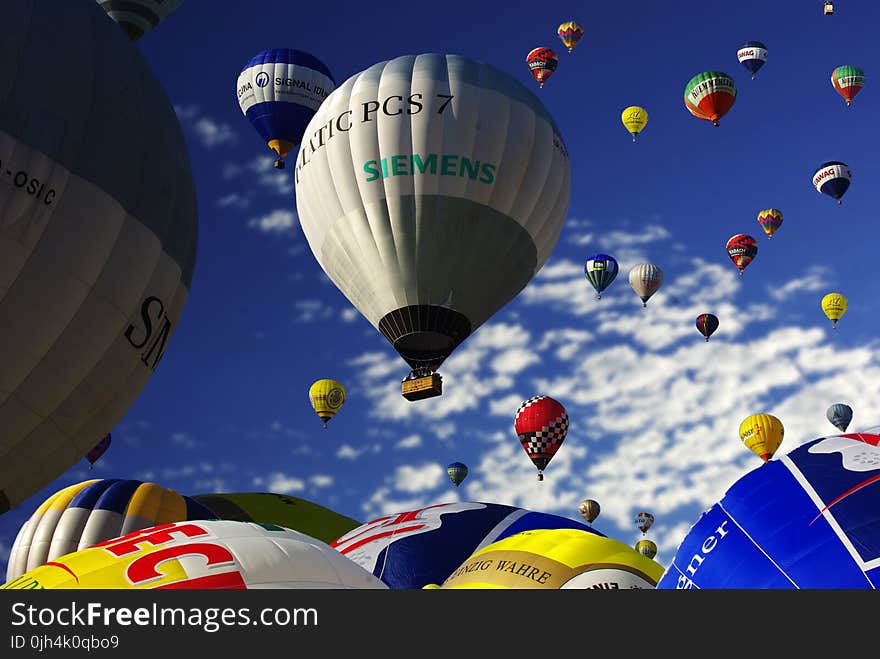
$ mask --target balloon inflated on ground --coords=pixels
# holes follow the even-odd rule
[[[443,393],[433,376],[455,349],[530,282],[552,253],[564,224],[570,196],[570,164],[562,137],[552,117],[535,94],[511,76],[485,63],[456,55],[426,54],[405,56],[377,64],[349,78],[326,98],[306,129],[296,162],[295,177],[297,211],[310,249],[327,276],[411,367],[415,382],[402,381],[402,394],[413,393],[425,382],[428,395]],[[499,114],[510,118],[505,123],[494,120]]]
[[[788,453],[745,474],[729,487],[721,500],[710,507],[689,530],[656,588],[668,589],[875,589],[880,581],[880,435],[851,433],[811,440]]]
[[[43,564],[64,555],[150,526],[188,520],[216,518],[216,514],[203,504],[174,490],[153,483],[130,479],[100,479],[81,482],[58,491],[45,500],[19,530],[10,553],[5,580],[10,581]]]
[[[224,520],[196,520],[148,527],[60,557],[50,563],[36,568],[3,585],[6,589],[124,589],[193,590],[307,589],[388,589],[384,583],[327,544],[300,532],[273,525]]]
[[[5,54],[0,64],[0,79],[7,81],[0,92],[0,160],[4,174],[0,179],[0,411],[0,512],[20,503],[73,466],[122,419],[158,367],[181,317],[195,266],[198,231],[197,200],[186,143],[173,106],[136,46],[126,39],[97,3],[41,0],[6,0],[0,34]],[[47,72],[58,71],[59,64],[76,75],[56,75],[47,83]]]

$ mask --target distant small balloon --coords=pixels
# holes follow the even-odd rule
[[[846,297],[839,293],[832,292],[827,294],[822,298],[821,307],[828,319],[832,321],[832,327],[836,329],[837,324],[840,319],[845,313],[848,307],[848,302]]]
[[[598,502],[592,499],[588,499],[581,502],[578,507],[578,512],[588,523],[592,523],[597,518],[600,513],[600,506]]]
[[[847,428],[851,421],[853,416],[853,411],[851,407],[844,403],[837,403],[830,405],[826,412],[826,419],[842,432],[846,432]]]
[[[641,539],[635,544],[634,548],[642,555],[652,559],[656,556],[658,549],[656,544],[652,541],[648,539]]]
[[[654,521],[654,517],[651,513],[647,512],[639,512],[635,518],[635,522],[637,527],[643,534],[647,533],[648,529],[653,525]]]
[[[447,473],[452,483],[457,487],[464,481],[468,474],[468,468],[463,462],[452,462],[447,467]]]
[[[526,61],[529,69],[541,88],[557,68],[558,60],[557,56],[551,48],[540,47],[532,50],[527,54]]]
[[[108,433],[87,453],[86,458],[89,463],[89,469],[91,469],[94,463],[106,452],[110,445],[112,440],[112,433]]]
[[[719,320],[714,314],[708,313],[702,313],[696,319],[696,326],[698,330],[705,338],[706,342],[708,342],[710,337],[717,329],[719,325]]]

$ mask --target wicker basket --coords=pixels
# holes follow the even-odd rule
[[[437,373],[433,373],[429,375],[413,379],[409,379],[402,381],[401,386],[403,397],[410,401],[415,401],[442,395],[442,377]]]

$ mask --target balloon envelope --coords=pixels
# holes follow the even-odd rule
[[[770,208],[759,211],[757,216],[757,220],[760,225],[769,239],[774,235],[781,225],[783,221],[783,213],[777,209]]]
[[[850,106],[855,96],[864,88],[865,76],[864,72],[861,68],[849,65],[844,65],[834,69],[831,78],[832,84],[836,92],[845,99],[847,106]]]
[[[584,33],[583,27],[575,21],[568,21],[558,25],[557,33],[570,54],[575,46],[580,41]]]
[[[630,589],[654,589],[664,569],[629,546],[614,539],[581,530],[563,528],[527,530],[497,541],[475,552],[445,579],[439,589],[597,589],[607,590]]]
[[[96,0],[103,10],[122,28],[132,41],[136,41],[163,21],[182,4],[183,0],[126,0],[122,3],[118,0]]]
[[[842,203],[842,198],[850,186],[852,175],[849,166],[840,161],[828,161],[820,166],[814,173],[812,181],[816,190],[822,194],[829,196],[838,201],[838,204]]]
[[[727,253],[734,265],[738,268],[740,275],[743,275],[744,270],[755,257],[757,253],[757,243],[752,236],[745,234],[736,234],[727,241],[726,248]]]
[[[45,500],[19,530],[10,553],[6,575],[7,581],[58,557],[134,531],[159,524],[188,520],[216,518],[214,512],[202,504],[171,489],[149,482],[119,479],[98,479],[81,482],[58,491]]]
[[[199,590],[290,589],[388,589],[380,580],[321,541],[300,532],[277,526],[226,520],[200,520],[152,526],[58,558],[50,564],[38,567],[5,584],[2,588],[16,589],[37,588],[60,589],[195,589]]]
[[[846,297],[839,293],[828,293],[821,299],[821,307],[828,319],[832,321],[832,326],[836,327],[837,323],[845,313],[848,307],[848,302]]]
[[[633,141],[636,142],[636,137],[645,127],[648,121],[648,114],[646,110],[639,106],[629,106],[622,111],[621,120],[626,129],[633,137]]]
[[[635,523],[638,529],[644,534],[646,533],[648,529],[652,526],[654,521],[654,517],[651,513],[647,512],[639,512],[635,518]]]
[[[112,433],[107,433],[92,449],[87,452],[86,457],[91,467],[109,448],[112,442]]]
[[[556,124],[536,95],[510,76],[485,63],[455,55],[427,54],[402,57],[375,65],[349,79],[328,96],[311,121],[298,155],[295,175],[297,212],[312,252],[328,277],[360,312],[387,339],[412,368],[437,368],[465,339],[524,288],[551,255],[565,220],[570,194],[569,158]]]
[[[452,462],[447,467],[447,473],[452,483],[457,487],[460,485],[467,476],[468,472],[468,468],[464,463],[458,462]]]
[[[706,71],[696,75],[687,83],[684,93],[684,102],[690,113],[700,119],[711,121],[715,126],[719,125],[720,118],[727,114],[735,102],[737,94],[736,85],[731,77],[721,71]]]
[[[437,504],[420,509],[377,518],[345,534],[330,545],[383,580],[391,589],[420,589],[430,584],[440,584],[471,554],[495,541],[525,530],[571,528],[602,535],[591,527],[566,517],[496,503],[463,502]]]
[[[284,159],[301,141],[304,131],[320,105],[336,86],[333,76],[325,64],[315,56],[301,50],[282,48],[261,51],[247,62],[239,75],[236,86],[239,105],[241,110],[263,140],[279,156],[275,164],[276,168],[284,168]]]
[[[880,576],[880,436],[854,433],[811,440],[775,460],[761,465],[741,477],[728,488],[722,499],[705,511],[687,533],[656,588],[662,589],[876,589]]]
[[[309,400],[315,412],[323,422],[323,427],[326,428],[328,423],[341,408],[345,401],[346,395],[346,391],[343,385],[339,382],[332,379],[321,379],[316,381],[310,386],[309,393]]]
[[[537,395],[523,402],[515,414],[514,426],[518,439],[530,459],[538,470],[538,480],[543,480],[543,471],[564,442],[569,428],[569,418],[563,405],[549,396]]]
[[[652,559],[656,556],[658,549],[657,545],[652,541],[648,539],[641,539],[635,543],[634,547],[637,552],[646,557]]]
[[[588,523],[592,523],[597,518],[600,513],[601,508],[598,502],[592,499],[588,499],[581,502],[578,507],[578,512]]]
[[[551,49],[544,47],[539,47],[530,51],[526,58],[526,62],[535,80],[539,82],[541,88],[546,81],[556,69],[558,64],[558,58],[555,52]]]
[[[699,332],[704,336],[706,341],[708,342],[710,337],[717,329],[719,325],[719,319],[713,314],[709,313],[705,313],[700,315],[696,318],[695,325]]]
[[[602,253],[597,253],[588,258],[585,262],[584,271],[587,279],[597,292],[597,297],[601,300],[601,294],[615,279],[619,271],[619,266],[617,261],[612,256]]]
[[[239,493],[212,493],[193,495],[192,498],[208,507],[221,519],[271,524],[298,531],[327,543],[363,523],[308,500],[283,494],[262,492],[241,492]]]
[[[186,142],[173,107],[136,45],[121,37],[118,28],[95,2],[60,2],[48,0],[5,0],[0,35],[4,50],[0,72],[0,162],[18,177],[0,181],[0,404],[0,512],[25,500],[75,464],[122,419],[158,366],[183,310],[195,266],[198,226],[197,202]]]
[[[752,75],[753,80],[757,73],[767,61],[767,50],[764,43],[757,41],[748,41],[741,46],[737,52],[737,58],[741,65]]]
[[[756,454],[765,462],[771,459],[779,447],[784,437],[784,426],[778,418],[768,414],[760,413],[746,417],[741,423],[739,429],[740,438],[747,448]]]
[[[844,403],[834,403],[826,411],[826,417],[830,423],[836,427],[842,432],[846,432],[847,428],[851,421],[853,416],[853,411],[851,407]]]
[[[652,264],[638,264],[631,269],[629,273],[629,280],[631,287],[643,302],[643,307],[646,307],[647,302],[660,287],[663,282],[663,273],[660,268]]]

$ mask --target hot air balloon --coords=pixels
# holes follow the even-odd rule
[[[654,516],[648,512],[639,512],[635,518],[635,523],[637,527],[642,533],[644,535],[653,524],[654,520]]]
[[[487,64],[456,55],[429,54],[406,56],[380,63],[350,78],[326,98],[311,122],[297,160],[295,177],[297,212],[311,251],[329,278],[370,323],[380,331],[412,369],[436,370],[455,348],[526,286],[551,255],[563,227],[570,198],[570,165],[563,141],[554,121],[535,94],[507,74]],[[499,112],[510,120],[498,122]]]
[[[89,469],[91,469],[96,461],[106,452],[110,445],[112,440],[112,436],[111,433],[107,433],[92,449],[87,452],[86,457],[89,463]]]
[[[171,489],[153,483],[137,480],[101,479],[81,482],[58,491],[45,500],[19,530],[9,557],[5,580],[10,581],[43,564],[62,556],[146,527],[179,521],[216,518],[216,514],[204,505]]]
[[[237,80],[237,95],[241,110],[260,136],[277,155],[274,166],[279,169],[285,168],[284,158],[301,142],[304,130],[323,101],[335,89],[335,80],[326,65],[314,55],[303,51],[287,48],[263,50],[246,63]],[[325,127],[327,140],[333,129]]]
[[[323,427],[326,428],[329,421],[338,412],[345,401],[346,393],[344,386],[338,381],[330,379],[319,379],[310,386],[309,393],[309,399],[315,412],[323,422]]]
[[[849,405],[843,403],[835,403],[828,407],[826,414],[827,420],[844,434],[852,419],[853,411]]]
[[[851,183],[852,175],[849,166],[842,162],[838,161],[828,161],[820,166],[815,172],[813,176],[813,184],[817,191],[836,199],[838,204],[842,204],[842,197],[848,189]]]
[[[647,302],[660,287],[663,281],[663,273],[660,268],[652,264],[638,264],[631,269],[629,273],[629,281],[632,288],[643,302],[643,308],[647,306]]]
[[[549,396],[537,395],[523,402],[518,409],[515,416],[515,431],[522,446],[530,459],[538,470],[537,481],[543,481],[543,471],[561,446],[567,434],[569,423],[568,415],[562,404]]]
[[[783,213],[777,209],[770,208],[759,211],[757,216],[757,220],[760,225],[769,239],[774,235],[781,225],[783,221]]]
[[[564,528],[560,529],[539,529],[524,531],[492,543],[473,553],[441,583],[430,587],[442,589],[587,589],[615,590],[626,589],[653,589],[663,573],[663,568],[627,545],[617,540],[581,530]]]
[[[597,299],[601,299],[601,294],[615,279],[619,270],[618,262],[612,256],[601,253],[597,253],[588,258],[585,262],[584,270],[586,278],[597,292]]]
[[[714,314],[708,313],[704,313],[697,316],[695,323],[698,330],[705,338],[706,342],[708,342],[710,337],[717,329],[719,325],[719,320]]]
[[[553,73],[556,69],[558,64],[558,60],[557,56],[553,50],[545,47],[540,47],[532,50],[527,54],[526,61],[529,69],[541,89],[546,81]]]
[[[589,525],[561,516],[501,504],[477,502],[436,503],[423,508],[380,517],[352,530],[331,543],[334,548],[379,578],[393,590],[420,589],[431,584],[440,584],[470,555],[489,544],[523,531],[535,529],[576,529],[605,537]]]
[[[266,492],[240,492],[238,493],[214,493],[193,495],[192,498],[210,508],[219,519],[256,522],[262,524],[271,524],[294,530],[328,543],[363,523],[311,501],[285,494]]]
[[[757,455],[765,462],[769,461],[773,456],[782,442],[784,434],[784,428],[780,420],[772,415],[761,413],[748,416],[741,423],[739,429],[739,435],[745,446]]]
[[[597,518],[600,513],[600,506],[597,501],[590,499],[586,499],[581,502],[578,507],[578,513],[590,524]]]
[[[848,65],[844,65],[834,69],[831,76],[832,84],[836,92],[844,98],[847,106],[850,106],[855,96],[862,90],[865,80],[865,76],[864,72],[861,68]]]
[[[580,40],[583,36],[584,32],[583,27],[575,21],[567,21],[558,26],[557,33],[563,43],[567,48],[569,53],[571,53],[574,47]]]
[[[657,545],[652,541],[648,539],[640,539],[635,543],[634,547],[637,552],[646,557],[652,559],[656,556],[658,549]]]
[[[1,586],[6,589],[128,589],[189,590],[301,589],[388,589],[379,579],[325,543],[300,532],[274,525],[228,520],[193,520],[147,527],[60,557],[49,563],[31,570]]]
[[[767,51],[766,47],[762,42],[756,41],[748,41],[741,46],[737,52],[737,57],[739,61],[751,74],[752,79],[755,79],[758,70],[766,63],[767,57]]]
[[[146,33],[150,31],[166,18],[182,4],[183,0],[127,0],[123,2],[116,0],[96,0],[101,8],[122,28],[132,41],[136,41]]]
[[[829,1],[824,2],[823,10],[823,14],[827,16],[829,15],[833,15],[834,9],[833,3]]]
[[[68,470],[123,418],[160,363],[185,305],[195,264],[198,232],[198,206],[186,141],[171,103],[136,45],[124,38],[95,2],[60,2],[49,0],[5,0],[0,35],[5,54],[0,64],[0,135],[0,159],[4,176],[0,188],[0,333],[0,513],[20,503]]]
[[[464,481],[468,474],[468,468],[463,462],[452,462],[447,467],[447,473],[452,483],[457,487]]]
[[[845,314],[848,306],[847,298],[841,294],[837,293],[828,293],[822,298],[821,307],[828,319],[832,321],[832,327],[836,329],[838,320]]]
[[[637,136],[644,128],[648,121],[648,113],[644,108],[637,106],[629,106],[622,111],[621,120],[626,129],[632,136],[633,143]]]
[[[726,248],[728,254],[731,260],[738,269],[740,275],[743,275],[744,270],[755,257],[757,253],[757,243],[754,238],[746,234],[736,234],[727,241]]]
[[[717,127],[720,119],[730,110],[736,99],[737,92],[735,84],[732,78],[726,74],[718,71],[705,71],[694,76],[685,87],[684,100],[687,109],[697,118],[710,121]]]
[[[770,589],[831,590],[876,589],[880,578],[880,436],[863,432],[810,440],[787,453],[782,459],[761,464],[735,481],[719,501],[703,512],[687,533],[656,588],[661,589]]]

